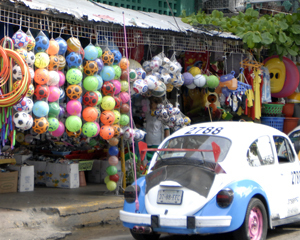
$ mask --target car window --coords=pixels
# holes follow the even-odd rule
[[[274,157],[270,141],[270,138],[267,136],[262,136],[253,142],[250,146],[247,152],[247,160],[249,165],[253,167],[256,167],[264,165],[269,165],[274,164]]]
[[[285,163],[295,162],[295,157],[293,153],[292,149],[287,139],[281,136],[273,136],[276,148],[278,159],[278,160],[280,164]]]
[[[299,154],[300,148],[300,130],[295,130],[297,131],[292,132],[289,136],[290,139],[293,144],[297,154],[298,152]]]

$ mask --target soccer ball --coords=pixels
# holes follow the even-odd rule
[[[19,112],[24,111],[25,111],[25,110],[28,106],[28,101],[26,101],[30,98],[25,97],[22,99],[23,100],[13,106],[14,109]]]
[[[20,129],[25,131],[30,129],[32,127],[33,123],[33,119],[31,115],[29,114],[28,113],[29,119],[29,120],[26,125],[25,127],[21,127]]]
[[[14,34],[12,38],[14,45],[16,48],[20,48],[27,47],[28,41],[28,36],[22,31],[20,30],[18,31]]]
[[[22,80],[22,71],[20,66],[19,65],[15,65],[13,68],[13,78],[16,80]]]
[[[25,109],[24,111],[28,113],[30,113],[32,111],[33,107],[34,104],[32,99],[30,98],[24,97],[24,100],[26,98],[28,105]]]
[[[24,128],[26,126],[30,119],[29,118],[29,114],[23,111],[19,112],[18,112],[14,114],[13,119],[15,126],[19,128]]]

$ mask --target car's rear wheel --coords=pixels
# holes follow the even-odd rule
[[[259,199],[255,198],[253,198],[249,203],[244,221],[241,227],[233,233],[236,240],[266,240],[268,225],[267,215],[266,210],[264,205]]]
[[[138,234],[133,232],[131,228],[130,231],[130,232],[134,239],[139,240],[155,240],[159,239],[160,235],[160,234],[153,233],[149,234]]]

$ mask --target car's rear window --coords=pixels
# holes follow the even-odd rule
[[[202,135],[190,135],[186,136],[182,136],[170,139],[160,148],[164,148],[171,149],[168,151],[163,151],[159,152],[159,156],[157,159],[157,161],[166,159],[181,158],[184,160],[196,160],[208,162],[220,162],[224,160],[231,145],[231,141],[228,139],[223,137]],[[199,151],[187,151],[196,149]]]

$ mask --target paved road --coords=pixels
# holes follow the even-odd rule
[[[133,240],[128,230],[121,225],[112,225],[108,226],[106,225],[105,227],[101,226],[87,227],[74,230],[71,235],[66,237],[65,240],[83,240],[81,239],[90,240]],[[268,234],[267,240],[300,240],[300,223],[298,224],[288,225],[274,229],[269,231]],[[183,239],[183,236],[169,236],[165,235],[160,238],[163,240],[201,240],[232,240],[231,234],[221,234],[219,235],[203,236],[201,237],[197,236],[191,237],[185,236]]]

